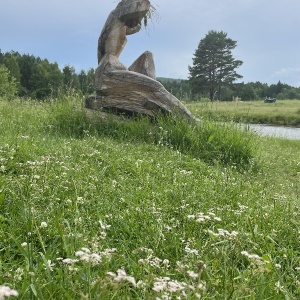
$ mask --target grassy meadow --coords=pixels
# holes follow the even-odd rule
[[[295,126],[300,127],[300,100],[278,100],[274,103],[265,103],[262,101],[258,101],[222,102],[193,102],[186,105],[198,116],[217,121],[229,121],[246,123],[257,124],[269,124],[276,125]]]
[[[188,124],[181,120],[159,120],[152,122],[144,118],[120,121],[87,116],[78,98],[67,98],[45,103],[18,100],[10,101],[0,100],[0,288],[6,286],[18,292],[18,299],[229,299],[300,299],[300,142],[271,138],[262,138],[231,124],[217,124],[204,119],[200,125]],[[205,108],[198,105],[189,107],[198,117]],[[238,103],[237,107],[243,107],[250,104]]]

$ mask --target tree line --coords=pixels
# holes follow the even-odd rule
[[[87,71],[82,70],[78,73],[76,73],[75,68],[69,65],[67,65],[61,70],[56,62],[52,63],[45,59],[28,54],[22,54],[13,51],[4,53],[3,54],[0,49],[0,97],[10,87],[9,93],[13,95],[17,95],[21,97],[28,97],[38,99],[44,99],[52,97],[57,97],[71,90],[79,92],[83,94],[90,94],[94,92],[94,78],[95,70],[92,68]]]
[[[258,81],[256,82],[242,83],[235,83],[222,87],[215,100],[226,101],[230,101],[235,98],[239,98],[243,101],[258,100],[262,100],[268,97],[273,98],[277,98],[278,100],[282,100],[295,99],[300,100],[300,87],[294,87],[287,84],[281,83],[279,80],[278,83],[269,85],[266,83],[262,83]],[[161,82],[165,87],[169,91],[175,96],[179,99],[186,101],[198,101],[202,99],[207,99],[211,100],[210,96],[208,91],[198,92],[195,93],[192,88],[191,84],[189,80],[183,80],[167,78],[162,78],[158,77],[157,80]]]
[[[243,77],[235,71],[243,62],[235,59],[232,55],[232,51],[236,46],[237,42],[229,38],[225,32],[221,31],[209,31],[207,35],[200,41],[199,45],[194,54],[193,61],[193,65],[189,67],[190,77],[186,80],[167,78],[156,78],[162,83],[166,89],[179,99],[186,101],[197,101],[201,99],[206,99],[224,101],[229,101],[235,98],[239,98],[243,101],[252,100],[260,100],[267,97],[276,98],[280,100],[287,99],[300,99],[300,87],[293,87],[279,81],[278,83],[269,85],[261,82],[237,83],[235,81]],[[16,95],[20,97],[28,97],[41,100],[48,98],[55,98],[71,91],[87,95],[94,93],[94,85],[95,71],[92,67],[87,71],[82,70],[77,74],[74,67],[67,65],[61,70],[56,62],[52,63],[45,59],[28,54],[22,54],[13,51],[4,53],[0,51],[0,96],[6,95],[12,97]]]

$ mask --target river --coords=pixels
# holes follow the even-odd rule
[[[284,127],[267,125],[255,124],[250,124],[248,125],[247,125],[251,130],[263,136],[270,136],[277,137],[294,140],[300,140],[300,128],[288,127]]]

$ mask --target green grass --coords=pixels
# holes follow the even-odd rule
[[[226,102],[201,102],[189,103],[188,107],[194,112],[196,116],[203,118],[208,118],[217,121],[230,121],[247,123],[258,124],[286,125],[289,126],[300,126],[300,100],[279,100],[274,103],[265,103],[261,101]]]
[[[300,266],[299,217],[300,142],[261,138],[230,125],[217,125],[206,121],[201,125],[186,124],[180,120],[160,120],[156,123],[145,119],[117,121],[111,120],[98,120],[87,118],[78,101],[61,101],[53,104],[17,101],[0,101],[0,284],[18,290],[20,299],[180,299],[248,299],[300,299],[299,271]]]

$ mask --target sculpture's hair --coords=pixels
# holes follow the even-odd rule
[[[158,12],[157,11],[155,7],[155,6],[150,3],[150,8],[149,12],[147,14],[143,19],[143,24],[145,28],[148,26],[148,22],[150,19],[153,23],[153,21],[157,21],[159,18]],[[130,1],[137,2],[140,0],[121,0],[118,2],[118,6],[124,4],[124,2],[126,3],[127,1],[132,2]],[[148,1],[150,2],[150,0]]]
[[[151,20],[153,23],[154,19],[155,21],[158,20],[158,13],[155,7],[151,4],[150,7],[150,9],[146,16],[145,16],[143,20],[143,24],[145,28],[148,26],[148,20]]]

